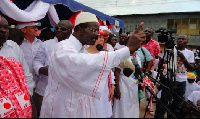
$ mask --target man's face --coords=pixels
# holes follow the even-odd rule
[[[186,46],[186,45],[188,42],[187,36],[183,35],[179,35],[181,36],[178,36],[177,41],[177,45],[182,47]]]
[[[59,22],[57,26],[55,27],[55,31],[56,37],[60,40],[64,40],[69,38],[72,32],[73,27],[74,26],[70,25],[65,24],[67,23]]]
[[[121,42],[125,42],[125,41],[127,38],[127,34],[123,33],[122,33],[119,38],[119,39]]]
[[[31,36],[38,36],[38,26],[25,26],[27,27],[23,28],[25,30],[22,30],[23,33],[28,35]]]
[[[111,39],[111,43],[114,47],[115,46],[118,40],[117,37],[113,36]]]
[[[98,39],[99,29],[99,23],[95,22],[88,22],[90,23],[86,23],[88,24],[87,28],[82,28],[81,34],[80,41],[82,44],[83,45],[87,44],[88,45],[94,45],[96,40]]]
[[[152,33],[153,33],[152,29],[148,28],[143,32],[145,32],[146,38],[146,39],[150,39],[152,37]]]
[[[7,38],[8,40],[9,30],[9,26],[7,20],[3,18],[1,18],[0,23],[0,44],[4,44],[2,43],[6,42]]]
[[[195,81],[195,79],[187,79],[188,83],[194,83]]]

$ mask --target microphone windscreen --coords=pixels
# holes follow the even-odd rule
[[[125,76],[129,77],[133,72],[133,70],[129,68],[124,68],[123,73]]]
[[[101,44],[97,44],[96,47],[98,51],[103,51],[103,46]]]

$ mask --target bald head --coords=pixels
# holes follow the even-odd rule
[[[73,27],[72,23],[68,20],[62,20],[57,24],[62,24],[67,27]]]
[[[55,28],[55,32],[56,36],[60,42],[62,40],[68,39],[72,32],[73,27],[72,23],[68,20],[61,20]]]
[[[182,34],[178,36],[177,39],[177,47],[179,50],[183,50],[186,46],[188,42],[188,38],[187,35],[182,35]]]

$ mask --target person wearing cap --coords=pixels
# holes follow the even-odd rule
[[[99,30],[99,25],[97,17],[93,14],[88,12],[82,12],[77,15],[75,22],[75,26],[73,34],[66,40],[57,43],[50,56],[49,61],[49,67],[48,84],[46,88],[41,109],[40,118],[57,118],[61,117],[66,118],[87,118],[98,117],[95,106],[92,100],[92,98],[100,99],[106,85],[107,79],[109,72],[112,68],[116,66],[122,61],[129,58],[130,54],[131,53],[136,51],[144,40],[145,34],[139,31],[143,25],[143,22],[140,26],[136,31],[136,34],[131,37],[131,45],[117,51],[112,52],[108,52],[102,51],[98,53],[92,54],[86,52],[83,45],[94,45],[98,38]]]
[[[34,59],[33,66],[35,71],[37,75],[40,75],[39,79],[37,83],[34,95],[34,100],[36,105],[38,117],[39,117],[41,106],[45,90],[48,83],[48,69],[49,57],[51,52],[57,43],[63,40],[68,39],[72,32],[73,26],[71,22],[67,20],[61,20],[55,28],[55,31],[56,37],[53,38],[55,39],[51,39],[43,42],[40,48],[39,48],[37,53]]]
[[[114,51],[114,49],[111,45],[107,43],[108,37],[109,39],[109,34],[111,34],[111,33],[107,27],[105,26],[100,26],[100,30],[102,31],[102,35],[104,36],[104,40],[103,47],[105,51]]]
[[[42,43],[43,42],[35,37],[38,36],[38,26],[42,25],[40,23],[32,22],[30,23],[19,23],[17,26],[18,29],[20,29],[24,37],[24,41],[23,39],[21,46],[20,44],[20,47],[22,50],[24,54],[25,59],[29,67],[29,69],[33,76],[33,79],[36,85],[37,80],[38,82],[38,77],[37,77],[35,72],[33,68],[33,61],[36,54],[38,50],[38,49]]]
[[[194,73],[190,72],[188,72],[187,75],[186,91],[185,94],[185,99],[187,102],[187,97],[194,91],[200,91],[200,87],[195,81],[196,77]]]
[[[14,61],[19,62],[22,66],[23,68],[26,81],[28,90],[29,91],[29,95],[32,96],[33,94],[33,88],[35,87],[35,83],[34,83],[32,74],[30,73],[29,68],[24,57],[24,55],[18,44],[13,41],[9,40],[8,39],[9,31],[9,27],[8,22],[4,17],[0,16],[0,56],[2,56],[10,60],[10,61]]]

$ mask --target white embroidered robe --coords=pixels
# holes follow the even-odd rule
[[[49,59],[49,72],[48,83],[43,100],[41,111],[41,116],[39,117],[46,118],[57,118],[61,117],[66,118],[85,118],[98,117],[94,104],[91,100],[92,96],[93,97],[100,99],[105,87],[108,75],[110,69],[117,66],[122,61],[129,58],[130,54],[129,49],[126,47],[114,52],[106,52],[102,51],[97,54],[84,54],[85,51],[81,43],[71,34],[70,38],[60,42],[56,45],[54,50],[53,50]]]

